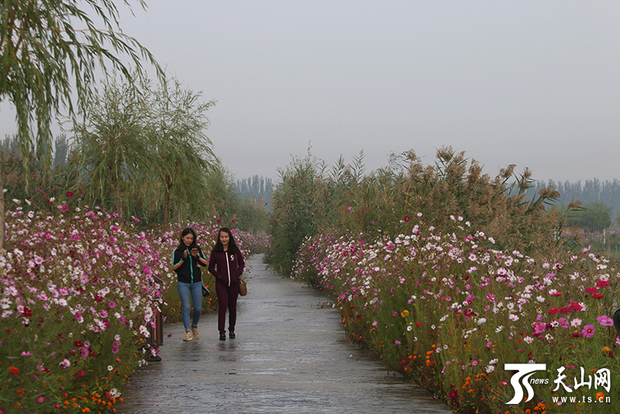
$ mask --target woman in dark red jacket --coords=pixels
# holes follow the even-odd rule
[[[226,334],[225,323],[227,308],[229,313],[229,335],[231,339],[235,338],[236,310],[237,299],[239,294],[240,275],[243,273],[245,264],[240,250],[236,244],[232,232],[227,228],[221,228],[218,234],[215,246],[212,251],[209,262],[209,272],[214,275],[216,282],[216,290],[219,304],[218,327],[220,335],[220,340],[226,340]]]

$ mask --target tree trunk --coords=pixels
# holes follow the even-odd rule
[[[167,225],[169,221],[170,199],[170,191],[166,190],[165,194],[164,205],[164,225]]]
[[[0,158],[0,252],[3,252],[5,248],[5,214],[4,193],[4,182],[3,169],[4,165],[3,158]],[[0,157],[2,157],[2,154],[0,154]]]
[[[114,187],[115,203],[115,209],[117,214],[122,217],[121,210],[121,200],[120,185],[121,184],[117,183]]]

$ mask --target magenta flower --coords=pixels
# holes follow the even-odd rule
[[[568,321],[564,318],[559,318],[558,321],[559,326],[563,328],[568,328],[569,326],[569,325]]]
[[[39,395],[36,399],[36,400],[38,403],[42,403],[46,401],[46,399],[44,395]]]
[[[109,307],[111,308],[115,308],[116,306],[115,302],[114,301],[110,301],[109,303]]]
[[[606,315],[602,315],[602,316],[597,317],[597,321],[598,321],[600,325],[605,326],[613,326],[613,320],[607,316]]]
[[[402,343],[400,341],[396,340],[395,343],[395,345],[399,345]]]
[[[584,337],[588,337],[589,338],[593,336],[595,332],[595,329],[593,325],[589,324],[583,327],[582,333]]]

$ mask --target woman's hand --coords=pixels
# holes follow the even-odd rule
[[[198,253],[198,249],[197,248],[193,248],[191,251],[191,253],[192,257],[196,257]]]
[[[184,249],[183,252],[183,257],[184,259],[187,258],[187,249]]]

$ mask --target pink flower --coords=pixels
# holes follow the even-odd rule
[[[581,333],[582,333],[584,337],[588,337],[589,338],[593,336],[595,332],[595,329],[593,325],[589,324],[585,326],[584,327]]]
[[[350,207],[349,205],[347,208],[348,211],[351,211],[352,209],[351,205]]]
[[[111,308],[115,308],[116,306],[115,302],[114,301],[110,301],[109,303],[109,307]]]
[[[402,343],[400,341],[396,340],[395,343],[395,345],[399,345]]]
[[[568,321],[564,318],[559,318],[558,321],[559,326],[561,326],[563,328],[568,328],[569,326]]]
[[[606,315],[602,315],[602,316],[597,317],[597,321],[598,321],[600,325],[605,326],[613,326],[613,320],[607,316]]]
[[[141,221],[137,218],[133,216],[132,215],[132,219],[137,222],[139,222]]]

